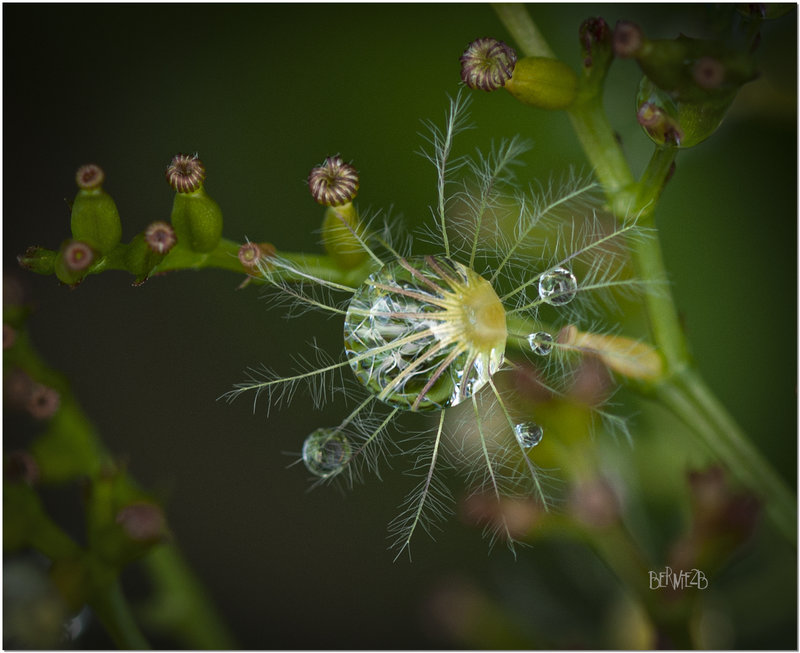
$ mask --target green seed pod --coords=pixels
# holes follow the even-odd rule
[[[94,165],[81,166],[76,175],[79,190],[72,205],[71,220],[71,230],[73,238],[87,243],[97,252],[102,255],[114,248],[121,241],[122,231],[120,216],[114,201],[101,187],[104,176],[101,169]]]
[[[559,60],[541,57],[526,57],[517,61],[510,80],[506,82],[504,88],[519,100],[532,106],[544,109],[565,109],[571,105],[577,94],[577,76],[571,68]]]
[[[171,221],[179,243],[196,252],[209,252],[216,248],[220,241],[223,227],[222,213],[218,204],[201,188],[191,193],[176,193],[171,216]]]
[[[352,203],[348,202],[344,205],[328,207],[325,213],[322,226],[322,240],[326,251],[340,268],[351,269],[359,265],[366,259],[368,255],[360,241],[364,238],[365,230]]]

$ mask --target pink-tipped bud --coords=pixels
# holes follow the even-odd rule
[[[60,394],[53,388],[40,384],[35,384],[32,389],[27,401],[26,407],[28,411],[34,418],[42,420],[52,418],[58,410],[60,403]]]
[[[94,253],[91,247],[84,242],[77,240],[72,240],[64,248],[62,253],[64,265],[68,271],[79,272],[86,270],[92,263],[94,259]]]
[[[104,181],[105,177],[103,170],[98,166],[94,164],[82,165],[77,171],[76,176],[76,182],[79,188],[83,190],[92,190],[100,187]]]
[[[166,170],[166,178],[172,189],[179,193],[191,193],[196,191],[202,186],[206,176],[206,171],[204,166],[197,154],[190,155],[180,154],[175,155]]]
[[[718,60],[709,56],[698,58],[692,69],[692,74],[695,81],[699,86],[705,89],[715,89],[720,87],[724,81],[725,77],[725,66]]]
[[[152,542],[163,538],[166,532],[166,521],[162,509],[155,504],[143,502],[128,505],[120,510],[116,516],[116,523],[120,525],[128,536],[133,540],[140,542]]]
[[[261,248],[257,243],[249,242],[242,244],[238,251],[238,257],[240,262],[244,268],[249,269],[255,268],[263,255]]]
[[[174,230],[170,224],[162,221],[157,221],[150,224],[144,232],[145,240],[149,249],[158,254],[166,254],[176,245],[177,239]]]
[[[620,58],[634,58],[644,43],[644,35],[641,29],[637,24],[627,21],[618,21],[615,27],[613,37],[613,50],[616,56]]]
[[[10,325],[3,323],[3,349],[9,349],[14,343],[16,339],[16,330]]]
[[[5,479],[11,482],[24,483],[28,485],[34,485],[40,480],[40,470],[38,464],[32,455],[28,452],[24,450],[17,450],[9,452],[6,456],[4,467]]]
[[[312,197],[320,204],[327,206],[340,206],[352,201],[356,197],[359,186],[359,178],[358,173],[352,165],[344,162],[340,156],[327,157],[321,165],[313,168],[308,177],[308,184]]]
[[[511,77],[517,61],[516,53],[512,48],[503,42],[493,38],[481,38],[470,43],[460,58],[461,66],[461,78],[464,83],[471,88],[492,91],[502,87]]]

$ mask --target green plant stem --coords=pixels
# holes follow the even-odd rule
[[[129,606],[122,592],[119,582],[117,580],[90,602],[91,606],[98,618],[102,623],[118,648],[129,650],[142,650],[150,648],[149,644],[136,623]]]
[[[772,466],[760,455],[706,385],[692,364],[688,346],[669,285],[658,238],[642,238],[633,243],[631,253],[639,278],[655,287],[657,291],[646,294],[644,304],[654,343],[664,360],[664,373],[661,379],[643,389],[654,395],[687,425],[695,436],[722,461],[738,479],[760,495],[767,506],[767,512],[782,533],[796,544],[796,500]],[[611,209],[620,221],[635,216],[644,226],[653,226],[656,206],[675,156],[673,148],[657,148],[639,182],[635,182],[629,166],[602,107],[601,90],[585,85],[579,87],[577,100],[568,112],[577,136],[603,187]],[[514,10],[498,11],[498,15],[526,53],[532,55],[543,49],[541,35],[527,23],[533,23],[523,6],[516,6]],[[539,34],[536,40],[528,35]]]
[[[494,3],[493,8],[522,50],[528,56],[534,56],[550,58],[555,58],[555,54],[549,46],[533,20],[528,13],[524,5],[515,3]]]

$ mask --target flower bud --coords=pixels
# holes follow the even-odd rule
[[[598,76],[600,80],[604,77],[612,58],[612,33],[606,21],[601,17],[585,19],[579,29],[579,38],[584,70],[588,76],[594,77]]]
[[[510,79],[506,82],[505,87],[513,96],[524,103],[543,109],[565,109],[571,105],[577,94],[577,77],[573,70],[566,64],[556,59],[541,57],[526,57],[517,61]]]
[[[125,255],[126,268],[137,276],[134,285],[141,285],[151,274],[154,268],[161,262],[177,241],[172,226],[164,222],[158,221],[150,224],[143,233],[137,234],[128,246]]]
[[[60,394],[53,388],[37,383],[32,388],[26,407],[29,413],[35,418],[41,420],[52,418],[58,410],[60,403]]]
[[[28,452],[24,450],[15,450],[6,454],[4,461],[4,477],[7,481],[24,483],[31,486],[36,484],[40,478],[40,469],[34,457]]]
[[[356,209],[352,203],[348,203],[341,206],[329,207],[325,212],[322,228],[322,240],[326,251],[341,269],[350,269],[356,267],[364,261],[368,255],[359,241],[365,237],[365,228],[360,222]]]
[[[104,179],[104,173],[98,166],[92,164],[80,167],[76,175],[76,180],[79,190],[72,205],[71,220],[71,230],[73,238],[87,243],[101,255],[113,249],[121,240],[122,232],[120,217],[113,199],[103,190],[101,185]]]
[[[173,228],[167,223],[161,221],[157,221],[150,224],[145,230],[144,235],[145,241],[149,249],[154,253],[164,255],[170,251],[177,241]]]
[[[613,50],[615,55],[620,58],[631,58],[636,56],[642,48],[645,42],[645,37],[640,27],[635,23],[628,21],[618,21],[615,27],[613,37]]]
[[[73,287],[77,285],[84,277],[95,258],[93,250],[87,243],[76,240],[71,240],[65,242],[60,249],[55,259],[54,270],[57,277],[61,282]]]
[[[203,186],[205,175],[205,168],[196,155],[191,156],[179,154],[172,159],[166,174],[170,186],[176,191],[171,218],[178,242],[196,252],[209,252],[216,248],[221,239],[223,223],[221,210],[218,204],[208,196]]]
[[[344,162],[340,156],[327,157],[322,164],[313,168],[308,177],[308,184],[312,197],[319,203],[325,206],[339,206],[349,203],[356,197],[359,186],[359,178],[358,173],[352,165]]]
[[[263,255],[261,248],[258,243],[248,242],[241,245],[237,254],[240,262],[245,269],[250,270],[256,268]]]
[[[482,38],[471,42],[460,58],[461,66],[461,80],[470,88],[483,90],[488,92],[503,87],[511,77],[517,60],[516,52],[509,46],[503,42],[493,38]]]
[[[129,538],[137,542],[150,543],[158,541],[166,535],[166,521],[162,509],[155,504],[144,502],[137,502],[124,507],[116,514],[115,521]]]

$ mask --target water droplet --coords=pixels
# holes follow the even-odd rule
[[[552,305],[559,306],[569,303],[575,296],[578,286],[576,278],[572,272],[565,268],[559,267],[544,273],[539,280],[538,289],[540,298],[544,301]]]
[[[462,402],[483,387],[502,364],[507,336],[505,310],[489,282],[464,265],[442,257],[428,256],[394,260],[371,275],[354,294],[345,317],[344,332],[345,350],[356,378],[381,400],[394,406],[417,411],[436,410]]]
[[[533,353],[543,356],[547,355],[552,351],[554,338],[549,333],[543,332],[536,332],[528,335],[527,339]]]
[[[515,436],[522,447],[529,449],[539,444],[541,441],[543,435],[543,431],[542,427],[532,422],[524,422],[515,425],[514,428]]]
[[[349,442],[345,435],[335,429],[321,428],[308,435],[304,443],[302,453],[303,462],[311,473],[322,478],[328,478],[339,472],[348,462],[352,454],[352,450]]]

